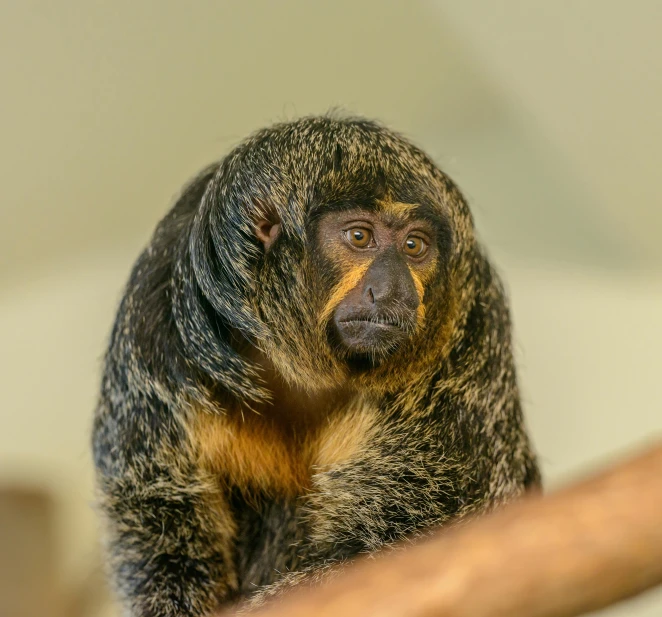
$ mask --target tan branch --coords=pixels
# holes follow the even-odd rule
[[[422,543],[375,559],[359,560],[328,584],[319,588],[299,590],[257,613],[263,617],[569,617],[601,608],[662,583],[662,444],[645,453],[596,476],[544,497],[531,496],[496,513],[437,535]]]

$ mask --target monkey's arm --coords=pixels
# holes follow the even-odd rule
[[[104,515],[111,568],[117,589],[132,617],[196,617],[207,614],[232,596],[236,583],[230,546],[233,524],[217,484],[199,470],[186,446],[182,432],[165,405],[144,396],[124,396],[118,393],[112,400],[103,398],[95,420],[94,443],[101,511]]]

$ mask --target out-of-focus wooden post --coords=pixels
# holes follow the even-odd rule
[[[572,617],[607,606],[662,583],[662,444],[605,472],[545,497],[532,496],[493,514],[445,532],[417,545],[373,559],[360,560],[326,585],[317,589],[301,589],[256,613],[264,617]]]
[[[58,593],[58,578],[54,526],[54,505],[49,495],[38,490],[19,488],[0,489],[0,615],[15,617],[64,617],[62,601]]]

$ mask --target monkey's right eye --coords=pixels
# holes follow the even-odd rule
[[[372,239],[372,233],[369,229],[356,227],[358,228],[353,228],[346,231],[345,235],[349,243],[358,248],[363,248],[367,247],[370,243]]]

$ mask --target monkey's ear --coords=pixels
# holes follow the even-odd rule
[[[267,218],[259,218],[255,223],[255,232],[257,237],[263,244],[265,251],[268,251],[279,235],[281,226],[280,220],[275,216]]]

